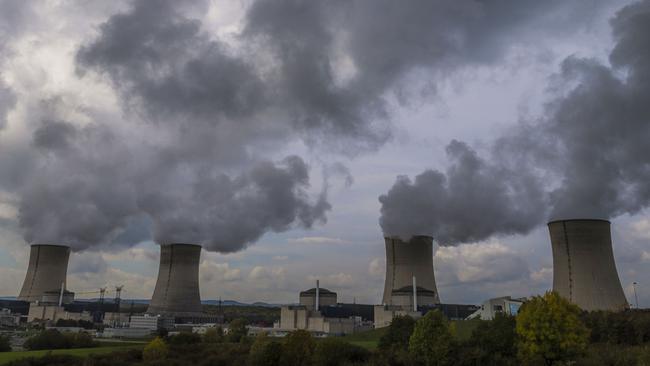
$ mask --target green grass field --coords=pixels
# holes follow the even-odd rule
[[[0,365],[2,365],[12,361],[30,357],[42,357],[49,353],[60,355],[69,355],[83,357],[93,354],[103,354],[117,351],[133,349],[140,349],[144,347],[144,344],[139,344],[135,345],[131,343],[116,346],[115,345],[91,348],[66,349],[52,350],[25,351],[7,352],[0,353]]]

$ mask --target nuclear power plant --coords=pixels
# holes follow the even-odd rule
[[[196,317],[202,315],[202,307],[199,286],[199,267],[201,251],[201,246],[192,244],[183,244],[176,243],[161,245],[160,263],[157,281],[153,295],[147,311],[150,314],[180,317]]]
[[[609,221],[596,219],[573,219],[552,221],[548,223],[552,247],[553,261],[553,290],[586,311],[601,310],[621,311],[629,307],[619,279],[614,259]]]
[[[440,303],[435,278],[433,264],[433,238],[429,236],[413,236],[408,242],[396,237],[385,237],[386,261],[385,283],[382,304],[389,305],[412,306],[414,305],[431,305]]]
[[[42,301],[45,296],[53,294],[58,294],[66,290],[66,279],[70,250],[69,246],[45,244],[35,244],[31,246],[28,268],[22,288],[17,300],[31,302]]]

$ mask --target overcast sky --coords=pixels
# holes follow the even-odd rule
[[[384,279],[384,234],[431,234],[437,242],[434,263],[441,300],[446,303],[479,303],[494,296],[526,296],[543,293],[552,286],[552,262],[546,220],[564,217],[610,218],[618,271],[629,302],[634,302],[632,282],[637,281],[640,306],[650,306],[650,168],[650,1],[606,0],[460,0],[342,0],[323,2],[290,0],[132,1],[34,1],[0,0],[0,296],[17,296],[25,274],[30,243],[58,243],[72,246],[67,287],[76,292],[91,292],[103,286],[124,285],[125,298],[150,298],[158,266],[158,243],[191,242],[203,245],[200,276],[202,298],[289,303],[319,278],[322,286],[339,293],[339,302],[379,303]]]

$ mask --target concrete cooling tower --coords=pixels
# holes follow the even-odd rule
[[[39,244],[35,244],[31,246],[28,268],[22,288],[17,300],[33,302],[36,301],[41,301],[43,296],[47,292],[60,291],[62,286],[65,288],[70,249],[69,247],[60,245]]]
[[[604,310],[619,311],[627,308],[628,304],[619,279],[613,255],[610,227],[610,222],[605,220],[592,219],[555,220],[548,223],[553,255],[553,290],[585,310]]]
[[[385,237],[386,255],[386,273],[384,293],[382,303],[388,305],[397,305],[406,306],[411,305],[405,302],[405,296],[410,297],[409,302],[413,303],[412,294],[416,293],[416,305],[430,305],[440,303],[435,278],[433,264],[433,238],[428,236],[414,236],[407,242],[395,237]],[[414,276],[417,282],[416,291],[413,290]]]
[[[202,313],[202,309],[199,288],[199,269],[201,246],[190,244],[167,244],[161,245],[160,266],[156,285],[147,313],[178,316],[197,316]]]

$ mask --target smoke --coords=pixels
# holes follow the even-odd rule
[[[158,242],[194,242],[214,251],[231,252],[249,246],[267,232],[281,232],[296,226],[307,228],[327,220],[329,176],[342,174],[349,185],[353,179],[343,165],[325,163],[323,187],[312,194],[310,166],[290,149],[304,144],[315,154],[334,152],[349,157],[375,150],[391,138],[391,103],[410,103],[421,90],[431,90],[447,74],[466,67],[491,64],[501,59],[510,47],[527,40],[552,23],[559,33],[585,24],[556,16],[600,8],[601,2],[569,4],[563,1],[414,1],[406,5],[383,0],[317,2],[289,0],[252,2],[233,34],[215,33],[206,15],[214,5],[207,2],[137,0],[95,25],[77,15],[74,35],[89,34],[87,39],[70,39],[62,45],[74,44],[74,75],[59,78],[75,86],[73,91],[41,86],[24,72],[13,72],[11,97],[0,88],[0,123],[4,111],[17,110],[10,136],[0,140],[0,190],[19,198],[19,220],[27,242],[53,242],[70,244],[75,250],[127,246],[146,239],[146,233]],[[533,216],[523,208],[523,178],[514,177],[503,185],[493,183],[492,191],[512,205],[511,212]],[[472,174],[461,169],[465,160],[478,160],[477,179],[491,180],[497,167],[460,145],[449,150],[459,160],[458,177]],[[11,27],[0,21],[0,41],[17,38],[22,24],[51,24],[37,13]],[[506,212],[494,218],[514,233],[526,230],[525,219],[510,221]],[[1,2],[0,16],[30,13],[20,2]],[[447,207],[463,207],[449,179],[438,187],[447,193]],[[55,37],[41,29],[35,36],[45,48]],[[61,61],[53,73],[66,73]],[[75,18],[75,8],[68,8],[67,15]],[[459,228],[448,232],[452,238]],[[64,3],[50,6],[74,6]]]
[[[595,60],[569,57],[562,63],[560,72],[551,78],[552,89],[559,92],[546,106],[544,116],[537,121],[525,121],[496,141],[485,158],[481,158],[465,144],[454,141],[446,148],[451,162],[446,173],[428,170],[417,176],[414,183],[405,177],[399,177],[388,193],[378,198],[382,204],[380,224],[386,234],[410,237],[416,234],[431,234],[442,244],[447,245],[484,240],[495,235],[525,234],[549,218],[611,218],[624,214],[634,214],[650,204],[650,188],[647,183],[650,175],[650,104],[650,0],[623,7],[611,21],[616,44],[610,55],[610,65],[604,65]]]
[[[387,194],[378,197],[382,205],[380,223],[385,233],[407,239],[414,235],[432,235],[442,246],[485,240],[495,233],[510,234],[519,234],[529,232],[544,216],[544,197],[541,185],[531,176],[513,174],[503,166],[493,164],[482,159],[464,143],[453,140],[446,149],[451,164],[445,173],[432,170],[428,170],[415,177],[415,182],[404,176],[398,177],[396,183]]]

